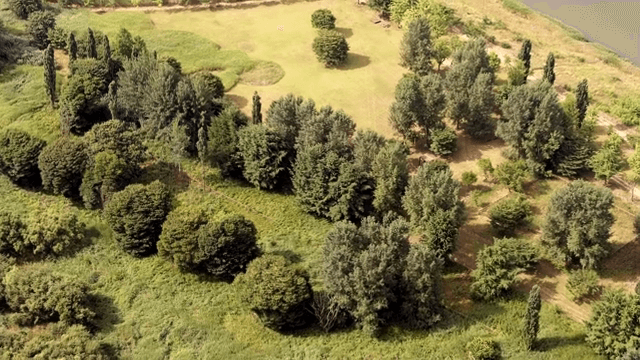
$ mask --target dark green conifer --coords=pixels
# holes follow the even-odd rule
[[[528,350],[532,349],[536,340],[539,329],[539,324],[541,304],[540,293],[540,289],[538,285],[534,285],[529,295],[527,310],[525,316],[523,337],[524,335],[525,344]]]
[[[56,89],[56,73],[54,61],[54,53],[53,48],[50,44],[45,51],[44,62],[44,68],[45,88],[48,96],[51,102],[52,107],[55,103]]]

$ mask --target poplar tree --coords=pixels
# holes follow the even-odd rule
[[[534,285],[529,295],[528,304],[524,322],[524,332],[523,332],[525,343],[528,350],[532,349],[535,343],[539,329],[539,324],[541,304],[540,293],[540,289],[538,285]]]
[[[77,58],[77,45],[74,34],[70,32],[69,37],[68,44],[68,48],[69,58],[70,62],[74,62]]]
[[[117,88],[117,83],[114,79],[109,85],[108,92],[108,106],[111,114],[111,118],[114,119],[118,119],[117,112],[117,94],[118,86]]]
[[[422,17],[418,17],[409,24],[408,29],[403,38],[400,51],[401,59],[401,65],[408,68],[413,72],[421,76],[425,75],[432,70],[431,58],[432,56],[431,33],[428,21]]]
[[[530,73],[531,61],[531,51],[532,45],[530,40],[526,39],[523,43],[520,52],[518,56],[518,59],[522,60],[526,70],[526,73],[527,77]]]
[[[252,120],[253,124],[257,124],[262,123],[261,104],[261,99],[257,92],[258,91],[255,91],[253,97],[253,101]]]
[[[578,84],[576,91],[576,105],[578,112],[578,127],[581,127],[583,123],[586,116],[588,106],[589,106],[588,82],[586,78]]]
[[[54,53],[53,48],[50,44],[45,51],[44,62],[44,69],[45,87],[47,94],[50,99],[52,107],[55,103],[56,89],[56,74],[54,60]]]
[[[544,77],[543,75],[544,80],[547,80],[550,84],[554,84],[556,76],[554,69],[555,65],[555,57],[553,53],[549,53],[544,69]]]
[[[87,53],[89,58],[97,58],[97,54],[96,43],[95,39],[94,34],[91,28],[88,28],[88,34]]]

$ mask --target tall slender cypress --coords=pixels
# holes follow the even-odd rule
[[[523,332],[525,344],[528,350],[532,349],[535,343],[539,329],[539,324],[541,304],[540,289],[538,285],[534,285],[529,295],[527,310],[524,321],[524,330]]]
[[[556,75],[554,70],[555,64],[555,58],[553,53],[549,53],[544,69],[544,79],[548,81],[549,83],[553,85],[555,81]]]
[[[88,46],[87,50],[87,54],[89,58],[97,58],[97,54],[96,43],[95,39],[94,34],[91,28],[88,28],[88,41],[87,46]]]
[[[70,33],[69,35],[68,46],[69,61],[72,62],[76,60],[77,58],[77,45],[74,34]]]
[[[261,104],[261,99],[257,92],[258,91],[255,91],[253,97],[253,103],[252,120],[253,124],[257,124],[262,123]]]
[[[204,126],[202,126],[198,131],[198,139],[196,145],[197,150],[198,152],[198,156],[201,162],[204,163],[206,155],[207,147],[206,130]]]
[[[113,79],[115,76],[113,69],[113,65],[111,57],[111,54],[110,43],[108,38],[105,34],[104,39],[104,57],[103,59],[107,68],[108,73],[109,75],[109,79]]]
[[[526,39],[523,43],[520,52],[518,56],[518,59],[522,60],[526,69],[526,73],[527,77],[530,73],[531,61],[531,54],[532,44],[530,40]]]
[[[581,127],[583,123],[586,116],[588,106],[589,106],[588,82],[587,79],[583,79],[578,85],[576,91],[576,107],[578,111],[578,127]]]
[[[108,105],[111,115],[112,119],[118,119],[117,108],[117,84],[115,80],[109,84],[108,93]]]
[[[53,48],[50,44],[45,51],[44,62],[44,78],[46,92],[50,100],[53,107],[55,103],[56,91],[56,74],[54,60],[54,52]]]

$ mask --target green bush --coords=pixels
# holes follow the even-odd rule
[[[600,300],[593,305],[591,319],[586,323],[587,333],[586,340],[592,347],[596,353],[603,355],[610,359],[619,359],[624,357],[630,350],[629,344],[640,344],[640,336],[637,331],[637,324],[640,323],[640,296],[625,293],[619,290],[617,291],[607,291]]]
[[[42,11],[43,7],[41,0],[7,0],[7,4],[9,8],[15,15],[21,19],[27,19],[30,14],[37,11]]]
[[[238,147],[243,159],[243,174],[246,180],[258,188],[271,190],[279,188],[286,182],[289,176],[289,170],[287,146],[282,136],[262,125],[253,125],[242,128],[238,134]]]
[[[469,186],[473,184],[477,181],[477,176],[474,172],[470,171],[467,171],[462,174],[461,182],[463,186]]]
[[[342,34],[334,30],[329,30],[321,29],[318,36],[314,39],[312,48],[318,60],[328,67],[335,67],[344,64],[347,59],[347,54],[349,50],[349,46],[346,40]]]
[[[10,271],[4,276],[5,295],[6,301],[10,310],[19,313],[22,324],[37,324],[54,321],[58,321],[68,324],[88,324],[96,317],[90,306],[91,302],[88,285],[72,277],[59,275],[46,268],[21,267]]]
[[[67,48],[67,43],[69,36],[67,30],[59,26],[55,26],[54,28],[48,30],[47,36],[49,41],[54,48],[57,49],[63,50]]]
[[[160,256],[175,264],[180,270],[187,271],[196,271],[200,258],[198,243],[198,232],[209,222],[208,217],[204,210],[200,208],[180,207],[169,213],[162,227],[162,231],[157,245],[157,249]]]
[[[107,344],[99,340],[84,327],[79,325],[68,326],[64,324],[55,324],[42,329],[38,328],[38,332],[19,331],[4,329],[0,330],[0,338],[10,340],[2,343],[0,355],[12,354],[12,359],[75,359],[98,360],[108,360],[113,359]]]
[[[89,160],[85,143],[83,141],[68,137],[61,137],[44,148],[40,154],[38,160],[38,165],[41,175],[43,189],[54,194],[60,194],[66,197],[75,197],[79,196],[79,189],[82,182],[82,176]]]
[[[76,215],[68,209],[61,209],[50,206],[43,210],[33,212],[30,216],[25,238],[24,248],[18,249],[19,252],[29,256],[33,255],[39,258],[64,255],[73,249],[78,247],[84,243],[86,237],[85,232],[86,225],[78,219]]]
[[[513,235],[517,227],[527,224],[532,213],[531,206],[524,195],[517,195],[506,198],[500,201],[491,208],[489,214],[491,226],[497,236],[508,236]]]
[[[312,293],[308,274],[304,271],[289,264],[283,256],[268,254],[254,260],[249,265],[246,273],[236,277],[236,284],[239,288],[242,301],[258,316],[266,327],[279,331],[298,328],[307,324],[309,315],[308,307],[312,297]]]
[[[440,129],[436,129],[431,132],[431,141],[430,150],[438,155],[447,155],[451,154],[456,151],[457,147],[457,136],[454,130],[447,127]]]
[[[38,168],[38,156],[46,144],[43,140],[38,139],[20,130],[8,129],[0,138],[0,171],[7,176],[13,182],[19,185],[32,187],[41,185],[40,174]]]
[[[217,116],[212,119],[208,131],[207,158],[210,163],[218,167],[222,175],[226,177],[241,177],[243,170],[243,158],[239,148],[239,130],[247,125],[248,119],[240,110],[233,106],[228,106]]]
[[[24,237],[26,229],[26,226],[20,217],[14,214],[7,212],[0,212],[0,254],[12,257],[17,257],[21,248],[24,243]]]
[[[171,208],[171,194],[165,185],[156,180],[149,185],[134,184],[128,186],[123,190],[114,194],[111,200],[105,207],[104,214],[107,221],[114,232],[115,238],[123,249],[131,255],[139,257],[147,256],[156,252],[156,244],[161,233],[163,224]]]
[[[600,292],[601,288],[598,283],[599,278],[597,273],[593,270],[587,269],[580,269],[570,273],[567,283],[567,289],[572,296],[573,301],[581,300],[582,298],[592,296],[597,294]]]
[[[501,349],[499,343],[493,340],[489,340],[481,338],[473,338],[466,346],[470,360],[497,360],[501,359]]]
[[[335,21],[336,19],[329,9],[318,9],[312,14],[311,19],[312,27],[320,29],[325,29],[329,30],[335,28]]]
[[[622,98],[614,100],[614,103],[611,107],[611,113],[616,116],[626,125],[632,126],[640,124],[640,98],[636,96],[626,96]]]
[[[490,52],[488,55],[489,63],[490,67],[493,69],[494,73],[496,73],[500,70],[501,61],[500,57],[494,52]]]
[[[55,18],[53,13],[49,11],[37,11],[29,14],[27,26],[27,32],[32,36],[34,44],[41,49],[45,49],[49,44],[49,39],[48,35],[49,31],[55,28]]]

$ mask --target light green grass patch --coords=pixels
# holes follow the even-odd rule
[[[502,2],[503,6],[514,13],[525,17],[530,14],[531,14],[531,9],[522,3],[518,0],[502,0]]]

